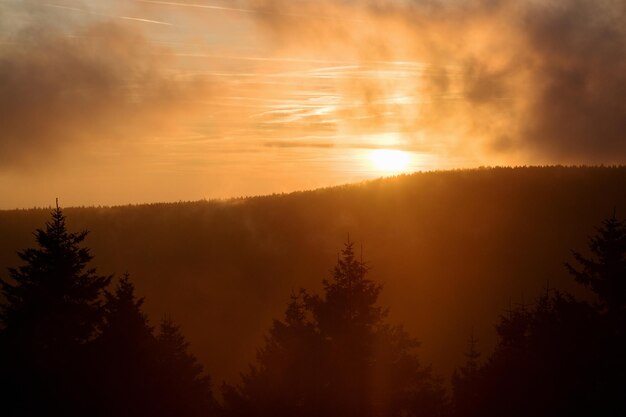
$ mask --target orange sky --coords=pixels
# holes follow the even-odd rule
[[[180,0],[176,1],[122,0],[74,0],[24,1],[0,1],[0,178],[1,208],[48,206],[59,196],[64,205],[119,204],[253,195],[319,187],[411,171],[500,164],[623,163],[626,159],[626,5],[610,0],[537,1],[461,0]]]

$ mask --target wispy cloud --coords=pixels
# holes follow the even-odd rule
[[[264,28],[270,33],[280,51],[308,50],[311,54],[333,56],[343,53],[359,63],[405,61],[412,62],[424,68],[411,74],[386,70],[359,68],[349,72],[319,72],[312,77],[340,80],[345,75],[347,80],[340,87],[344,95],[361,103],[373,125],[385,129],[397,122],[398,112],[403,113],[403,123],[408,131],[420,132],[432,141],[448,140],[448,151],[459,153],[473,152],[485,160],[507,160],[525,163],[542,162],[624,162],[626,158],[626,143],[623,139],[626,123],[626,77],[626,3],[607,0],[576,0],[571,2],[482,0],[468,2],[383,0],[375,2],[329,0],[296,2],[276,0],[268,1],[258,0],[253,3],[283,14],[259,16]],[[356,16],[369,24],[348,27],[340,22],[296,21],[283,15],[291,12],[314,13],[319,10],[341,16]],[[389,106],[403,101],[409,105],[390,111]],[[385,97],[405,97],[397,101]]]
[[[251,13],[259,13],[258,10],[242,8],[220,6],[216,5],[196,3],[188,3],[174,2],[154,0],[133,0],[140,3],[159,5],[179,7],[210,10],[223,11],[242,13],[250,14]]]
[[[319,11],[312,13],[300,13],[296,11],[288,10],[284,10],[266,5],[261,2],[257,3],[252,2],[250,7],[232,7],[213,4],[201,3],[188,3],[159,0],[134,0],[135,2],[156,5],[183,8],[198,9],[210,11],[215,11],[230,12],[254,15],[273,15],[299,19],[329,21],[341,20],[351,22],[357,22],[360,20],[352,16],[338,16],[332,13],[324,14]]]
[[[160,25],[173,26],[172,24],[167,22],[137,17],[122,16],[118,16],[100,13],[95,12],[85,9],[80,8],[61,5],[48,3],[43,3],[42,6],[71,11],[76,12],[84,13],[92,15],[106,18],[117,19],[147,23],[156,24]]]
[[[2,2],[0,19],[0,176],[29,166],[32,172],[63,155],[76,158],[104,179],[114,163],[123,172],[155,182],[153,174],[167,176],[169,168],[182,191],[188,182],[203,190],[206,185],[190,173],[206,178],[227,178],[219,181],[221,194],[241,193],[247,176],[269,175],[263,185],[245,185],[256,193],[291,184],[292,189],[368,178],[379,175],[362,159],[365,151],[382,147],[429,155],[415,160],[437,162],[440,167],[499,164],[564,163],[626,163],[626,76],[626,3],[609,0],[534,1],[490,0],[455,1],[441,0],[173,0],[48,0]],[[291,180],[278,180],[289,171]],[[311,174],[295,175],[309,168]]]

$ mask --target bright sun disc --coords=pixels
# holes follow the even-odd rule
[[[407,170],[411,161],[411,155],[407,152],[398,150],[380,149],[371,151],[369,157],[373,165],[378,170],[387,173],[395,173]]]

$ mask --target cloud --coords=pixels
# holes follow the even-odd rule
[[[625,162],[626,157],[626,7],[623,2],[577,0],[569,2],[567,7],[552,6],[546,10],[530,10],[526,16],[529,55],[533,51],[535,55],[532,73],[534,89],[529,98],[527,118],[528,123],[521,132],[528,141],[528,145],[549,156],[563,156],[567,159],[582,157],[593,162]]]
[[[53,160],[57,152],[78,143],[84,144],[106,141],[128,141],[173,127],[192,110],[190,103],[208,90],[206,80],[192,77],[184,77],[166,69],[173,56],[167,49],[157,47],[147,41],[139,30],[108,21],[91,21],[66,28],[37,19],[11,34],[5,33],[0,49],[0,169],[35,166]]]
[[[273,12],[257,16],[260,26],[270,34],[278,54],[296,54],[303,49],[315,56],[364,62],[387,61],[409,61],[423,64],[423,71],[398,75],[380,67],[381,78],[354,78],[339,85],[342,95],[354,98],[359,105],[345,112],[346,118],[368,120],[370,127],[363,123],[358,127],[371,130],[388,127],[421,134],[412,136],[438,144],[449,153],[476,155],[484,160],[516,161],[522,163],[626,163],[626,3],[612,0],[537,1],[475,0],[461,1],[393,0],[335,0],[317,1],[251,0],[250,6]],[[413,97],[418,104],[388,103],[383,98],[396,95]],[[299,15],[333,16],[337,19],[302,19]],[[350,22],[341,19],[350,16]]]
[[[141,138],[167,136],[161,143],[151,140],[143,163],[187,163],[180,155],[217,153],[224,142],[234,149],[287,148],[301,137],[323,137],[323,144],[339,149],[394,131],[394,146],[476,164],[555,163],[626,163],[626,3],[613,0],[367,0],[261,0],[215,1],[196,8],[203,2],[149,2],[61,2],[60,7],[44,7],[36,2],[24,2],[18,17],[8,8],[0,9],[3,28],[0,39],[0,170],[42,165],[76,145],[111,144],[115,154],[124,154],[124,143],[142,143]],[[196,135],[207,138],[196,142],[184,138]]]

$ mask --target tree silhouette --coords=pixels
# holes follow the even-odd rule
[[[513,416],[596,415],[615,415],[611,413],[603,413],[607,397],[599,388],[603,383],[604,365],[600,353],[608,341],[602,321],[595,310],[586,303],[576,300],[568,295],[555,291],[540,297],[532,308],[519,307],[502,317],[497,327],[500,340],[494,352],[479,373],[482,398],[480,415],[489,416],[509,415]]]
[[[456,416],[553,416],[557,415],[580,416],[614,416],[626,414],[626,377],[624,321],[626,270],[626,224],[614,216],[603,221],[589,241],[590,258],[574,251],[574,256],[581,269],[565,264],[576,280],[598,295],[599,304],[591,305],[568,294],[553,290],[540,297],[534,305],[515,307],[502,316],[496,327],[499,339],[495,350],[485,363],[476,370],[471,363],[471,372],[462,369],[453,379],[455,412]],[[468,402],[467,390],[469,379],[475,396]],[[462,374],[473,375],[470,379]]]
[[[569,264],[565,265],[577,281],[593,291],[599,298],[598,312],[600,319],[598,327],[603,330],[600,348],[592,352],[597,359],[597,367],[602,370],[596,381],[602,408],[609,415],[626,414],[626,398],[623,393],[626,392],[626,326],[626,222],[617,218],[614,210],[613,216],[603,221],[601,226],[596,228],[596,235],[589,237],[588,246],[592,256],[587,258],[578,252],[572,253],[580,266],[579,270]]]
[[[17,253],[25,265],[9,269],[11,281],[0,279],[0,284],[6,301],[2,306],[0,317],[4,326],[4,333],[18,335],[30,339],[32,349],[52,350],[57,349],[64,350],[73,345],[84,343],[92,336],[100,319],[101,302],[99,298],[103,290],[109,283],[110,277],[96,275],[95,269],[88,269],[87,265],[92,259],[88,249],[80,246],[88,232],[70,233],[66,230],[65,217],[58,206],[52,213],[52,220],[47,222],[45,230],[37,229],[35,235],[39,248],[30,248]]]
[[[580,265],[581,269],[577,269],[568,263],[566,265],[570,273],[575,277],[576,281],[588,287],[598,295],[603,306],[612,314],[616,314],[626,308],[626,225],[624,221],[617,219],[615,212],[612,217],[604,220],[600,228],[596,228],[596,235],[590,237],[588,245],[592,255],[591,259],[578,252],[573,252],[575,259]]]
[[[128,416],[147,415],[168,417],[174,415],[184,417],[192,417],[212,415],[217,411],[211,390],[209,377],[203,373],[203,368],[194,355],[188,353],[188,343],[176,325],[170,319],[164,319],[160,324],[159,334],[155,337],[154,331],[142,309],[144,299],[136,297],[134,287],[127,273],[119,281],[114,293],[107,292],[104,319],[100,334],[95,343],[94,355],[102,365],[95,388],[105,396],[100,399],[102,416]]]
[[[171,319],[165,318],[160,324],[160,329],[157,339],[158,349],[157,353],[158,369],[158,390],[157,397],[160,401],[159,413],[164,416],[175,416],[188,417],[205,416],[216,411],[216,405],[212,395],[210,378],[204,374],[203,366],[198,362],[197,358],[188,351],[189,345],[179,328]]]
[[[127,273],[119,281],[114,292],[106,292],[106,302],[104,306],[104,318],[100,333],[94,347],[95,356],[102,359],[98,382],[101,386],[100,391],[105,397],[101,399],[103,415],[132,416],[154,414],[158,411],[155,382],[157,374],[157,342],[147,318],[141,309],[144,300],[135,296],[134,287]]]
[[[10,269],[10,279],[0,281],[5,303],[1,305],[0,354],[0,411],[12,417],[43,415],[122,417],[149,415],[155,417],[194,417],[214,414],[216,410],[210,388],[210,381],[195,357],[188,352],[188,344],[177,326],[169,320],[163,320],[157,338],[142,308],[144,300],[136,297],[134,287],[127,273],[119,280],[113,292],[105,290],[112,277],[98,276],[95,270],[87,267],[92,258],[87,248],[80,247],[88,232],[72,233],[67,231],[63,213],[57,205],[45,229],[34,232],[39,248],[27,249],[18,253],[25,265]]]
[[[303,289],[297,294],[292,295],[283,320],[274,320],[264,345],[257,353],[257,364],[251,365],[249,371],[242,375],[242,382],[237,386],[224,386],[223,391],[227,414],[235,416],[310,416],[323,415],[328,412],[326,405],[326,399],[323,394],[326,390],[324,375],[324,348],[320,334],[316,330],[313,323],[306,318],[308,314],[305,303],[306,293]]]
[[[464,353],[465,359],[465,364],[454,370],[451,380],[453,392],[453,402],[454,412],[456,416],[472,416],[477,415],[476,412],[479,407],[478,403],[480,399],[479,372],[479,359],[481,355],[477,347],[478,342],[474,335],[473,328],[468,339],[467,348]]]
[[[626,225],[614,216],[603,221],[589,241],[590,258],[574,251],[574,257],[580,265],[580,270],[567,263],[567,268],[577,281],[598,295],[599,303],[593,305],[558,291],[548,291],[531,306],[519,306],[501,317],[496,328],[499,340],[495,350],[483,366],[474,373],[474,385],[479,395],[474,403],[464,403],[463,390],[455,391],[455,405],[464,405],[455,409],[457,415],[503,416],[552,416],[556,415],[581,416],[613,416],[626,414],[626,374],[624,318],[626,271]],[[455,388],[463,379],[457,377]]]
[[[330,279],[323,281],[324,295],[313,295],[303,290],[290,301],[283,321],[275,320],[264,346],[257,355],[258,363],[243,375],[242,382],[238,387],[226,387],[225,396],[227,409],[232,415],[371,416],[422,415],[439,415],[445,411],[445,399],[439,383],[431,374],[430,369],[421,365],[415,353],[418,343],[399,326],[391,326],[384,321],[388,312],[377,304],[382,286],[367,278],[368,266],[354,255],[354,243],[348,242],[344,247]]]
[[[98,275],[88,264],[92,259],[88,249],[81,246],[88,232],[68,233],[63,212],[57,205],[44,229],[37,229],[34,233],[38,247],[26,249],[17,254],[24,263],[21,267],[9,269],[10,280],[0,279],[0,285],[5,301],[0,310],[2,329],[0,336],[2,374],[7,384],[0,394],[4,396],[4,404],[16,415],[56,410],[71,415],[72,404],[82,402],[83,395],[80,380],[89,377],[84,374],[82,347],[91,340],[101,319],[101,293],[110,281],[110,277]]]

